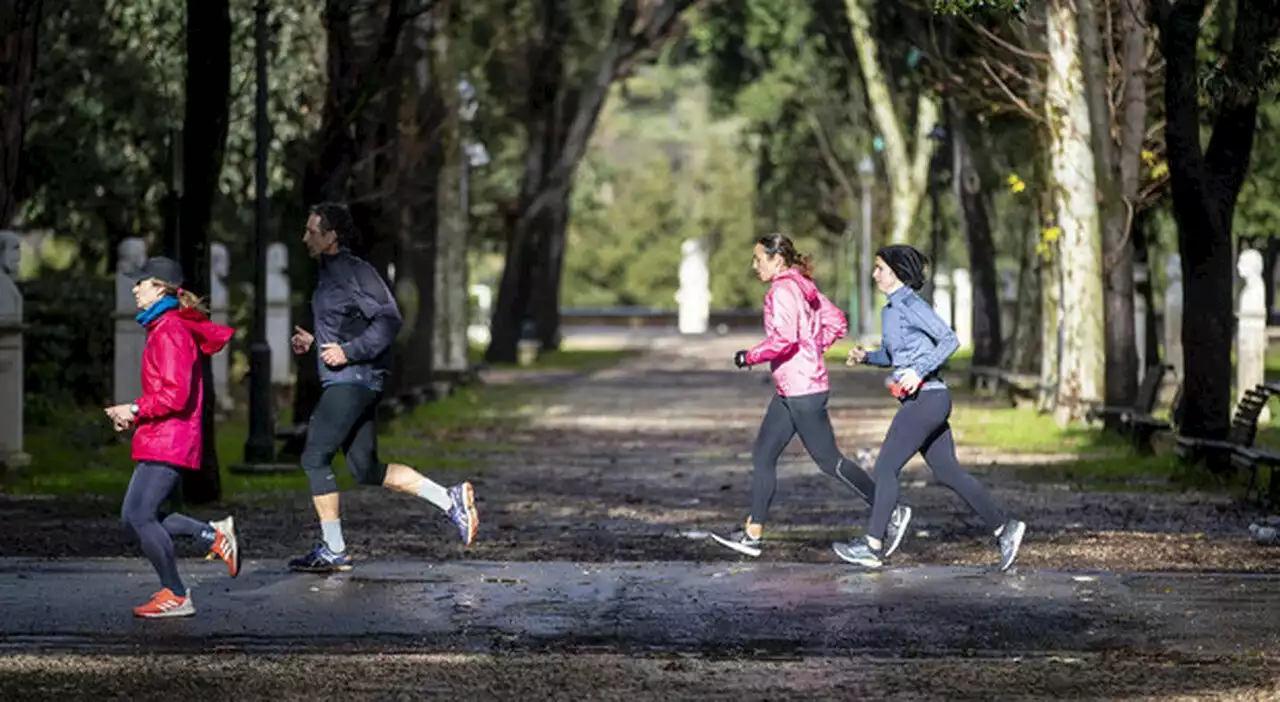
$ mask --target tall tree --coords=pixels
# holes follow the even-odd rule
[[[1050,166],[1054,190],[1058,272],[1062,295],[1061,305],[1071,305],[1061,316],[1061,345],[1055,418],[1061,427],[1083,418],[1085,403],[1100,401],[1104,387],[1104,310],[1102,296],[1102,260],[1091,122],[1082,69],[1079,24],[1069,0],[1051,0],[1047,3],[1049,63],[1046,96]]]
[[[347,200],[353,192],[353,180],[361,152],[362,120],[383,92],[391,75],[402,31],[412,18],[430,9],[435,2],[429,2],[409,12],[401,0],[382,0],[365,7],[356,7],[344,0],[327,0],[324,13],[326,37],[326,87],[321,125],[313,140],[312,156],[306,164],[300,184],[302,200],[307,206],[326,200]],[[321,393],[316,363],[298,363],[293,402],[293,420],[295,427],[305,425]],[[314,285],[314,266],[306,264],[290,274],[294,289],[309,291]],[[302,294],[292,313],[295,323],[311,329],[313,324],[308,294]],[[304,436],[296,432],[283,448],[285,455],[300,455]],[[366,214],[364,223],[368,227],[370,217]]]
[[[1236,202],[1250,164],[1265,68],[1276,61],[1275,41],[1280,33],[1280,10],[1274,0],[1239,0],[1229,43],[1206,81],[1214,105],[1211,135],[1206,149],[1201,140],[1201,102],[1198,51],[1206,0],[1156,0],[1150,4],[1159,31],[1158,46],[1165,60],[1165,132],[1172,189],[1172,207],[1177,224],[1185,290],[1183,327],[1185,414],[1179,431],[1189,436],[1222,439],[1229,428],[1231,405],[1232,294],[1234,278],[1232,223]]]
[[[184,269],[191,289],[207,294],[209,287],[209,228],[227,141],[231,82],[231,26],[229,0],[187,0],[185,102],[182,159],[183,186],[177,220],[171,228],[168,254],[175,256]],[[219,465],[214,420],[216,401],[210,358],[202,355],[202,371],[205,383],[205,395],[202,420],[204,445],[200,470],[183,472],[184,499],[196,504],[216,501],[220,495]]]
[[[662,44],[675,28],[681,14],[696,0],[662,0],[643,16],[640,0],[621,0],[613,19],[608,42],[578,80],[563,74],[563,46],[557,46],[571,24],[568,0],[543,0],[539,5],[541,37],[530,60],[536,76],[531,80],[527,129],[528,144],[516,221],[507,238],[505,260],[491,325],[492,335],[486,358],[490,362],[515,362],[522,325],[533,311],[543,348],[559,343],[559,288],[572,183],[613,82],[644,54]]]
[[[41,17],[42,0],[13,0],[0,7],[0,228],[7,227],[16,212],[18,183],[24,140],[32,104],[32,87],[36,64],[38,31]]]
[[[926,190],[931,154],[934,144],[928,136],[938,123],[939,109],[937,97],[929,90],[918,91],[914,107],[914,128],[896,106],[889,76],[878,54],[879,45],[871,32],[871,20],[862,0],[845,0],[859,65],[874,124],[884,143],[884,166],[890,179],[890,242],[897,244],[906,243]]]
[[[1104,49],[1099,25],[1101,21],[1094,0],[1076,0],[1084,84],[1092,128],[1091,132],[1100,210],[1104,260],[1105,358],[1105,404],[1112,406],[1130,406],[1136,398],[1138,369],[1135,343],[1133,247],[1129,229],[1132,203],[1122,191],[1120,154],[1112,134],[1113,117],[1110,96],[1109,66],[1105,58],[1114,52]],[[1126,167],[1136,170],[1144,131],[1125,129],[1120,132],[1123,138],[1139,140],[1137,145],[1123,144]],[[1124,109],[1137,111],[1137,120],[1145,119],[1145,71],[1134,76],[1138,100],[1126,99]],[[1131,15],[1133,10],[1121,10]]]

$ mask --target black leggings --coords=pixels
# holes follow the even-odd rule
[[[874,468],[875,494],[869,536],[883,540],[894,508],[899,498],[899,475],[906,463],[915,453],[920,452],[937,480],[957,493],[985,522],[992,534],[1003,524],[1003,518],[987,492],[975,478],[961,467],[957,460],[954,442],[948,420],[952,407],[949,391],[944,388],[922,390],[903,401],[888,430]]]
[[[837,447],[827,408],[829,393],[823,392],[801,396],[787,397],[775,395],[766,412],[753,449],[753,470],[751,522],[757,524],[763,524],[776,489],[776,472],[778,458],[797,433],[811,457],[824,473],[840,479],[869,504],[877,487],[870,477],[855,463],[844,456]]]
[[[306,473],[313,497],[338,492],[331,464],[339,449],[344,453],[350,473],[362,485],[383,485],[388,465],[379,461],[377,454],[376,411],[379,393],[364,386],[355,384],[335,384],[325,388],[310,418],[306,445],[301,457],[301,464]]]
[[[145,461],[137,464],[126,493],[121,512],[121,520],[131,527],[138,537],[144,554],[153,565],[163,586],[182,597],[186,591],[178,572],[172,536],[179,535],[198,537],[208,528],[208,524],[180,514],[163,515],[159,511],[160,504],[168,497],[181,478],[179,470],[166,464]]]

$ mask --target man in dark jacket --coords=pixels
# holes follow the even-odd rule
[[[341,447],[351,473],[360,484],[377,485],[422,497],[445,512],[458,529],[464,544],[471,545],[479,524],[472,484],[467,481],[446,489],[406,465],[382,463],[378,458],[375,421],[376,409],[386,376],[391,347],[403,321],[393,296],[373,266],[350,252],[357,233],[349,209],[340,203],[322,203],[312,207],[302,239],[312,257],[319,261],[317,284],[311,301],[315,327],[314,334],[296,326],[291,342],[294,353],[302,356],[319,344],[317,359],[323,392],[309,422],[306,446],[300,459],[307,476],[324,538],[309,554],[289,561],[292,570],[311,572],[349,571],[353,560],[346,553],[339,514],[339,494],[330,463]]]

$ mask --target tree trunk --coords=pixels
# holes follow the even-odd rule
[[[0,15],[0,96],[4,96],[0,103],[0,229],[7,228],[17,211],[18,183],[20,178],[24,136],[29,120],[32,103],[32,85],[38,54],[38,33],[42,12],[42,0],[17,0],[6,3],[7,7]]]
[[[443,123],[446,109],[441,92],[450,84],[439,79],[433,54],[434,38],[444,20],[425,12],[415,20],[406,39],[406,61],[411,70],[407,72],[407,95],[401,115],[400,133],[402,138],[400,172],[405,176],[397,190],[400,214],[400,258],[403,271],[397,275],[410,283],[416,299],[401,370],[403,386],[415,391],[431,385],[434,362],[437,246],[439,207],[437,189],[444,160],[443,143],[437,136]]]
[[[1097,190],[1101,204],[1101,229],[1104,257],[1105,341],[1105,404],[1112,406],[1131,406],[1136,399],[1139,369],[1135,342],[1133,253],[1128,224],[1129,212],[1122,189],[1116,145],[1112,137],[1113,116],[1108,98],[1110,81],[1100,38],[1099,21],[1094,0],[1076,0],[1084,81],[1089,111]],[[1125,159],[1132,158],[1133,189],[1132,196],[1136,196],[1136,173],[1143,135],[1139,121],[1138,145],[1126,144]],[[1137,112],[1136,118],[1145,118],[1142,101],[1145,97],[1143,75],[1137,75],[1135,83],[1128,84],[1126,93],[1136,90],[1138,105],[1125,106]],[[1131,131],[1124,129],[1125,136],[1132,138]]]
[[[548,229],[540,250],[540,263],[533,293],[534,306],[533,311],[536,332],[541,351],[550,351],[558,349],[562,341],[559,307],[561,281],[567,230],[570,214],[569,193],[565,192],[565,200],[555,205],[548,222]]]
[[[1201,144],[1197,44],[1205,0],[1182,0],[1175,5],[1161,2],[1152,5],[1160,31],[1159,48],[1165,59],[1165,136],[1169,161],[1173,209],[1178,228],[1185,289],[1183,339],[1186,362],[1184,388],[1185,412],[1179,432],[1188,436],[1222,440],[1229,427],[1231,407],[1231,363],[1234,266],[1231,227],[1236,201],[1250,161],[1257,118],[1259,91],[1256,77],[1268,47],[1280,31],[1280,16],[1262,0],[1239,0],[1231,50],[1225,62],[1226,83],[1206,153]],[[1230,462],[1215,456],[1210,468],[1229,470]]]
[[[444,97],[445,111],[437,139],[441,143],[442,165],[437,185],[438,227],[436,266],[434,363],[437,370],[461,373],[469,367],[467,331],[468,318],[467,231],[462,193],[464,176],[463,126],[458,114],[458,97],[456,92],[448,92]],[[439,85],[456,85],[458,73],[448,59],[449,43],[442,34],[436,38],[436,80]]]
[[[891,244],[908,244],[910,231],[926,190],[932,144],[928,136],[938,122],[939,110],[937,99],[928,91],[921,92],[917,100],[914,140],[908,145],[907,134],[911,126],[897,114],[887,76],[877,57],[878,44],[872,35],[870,19],[861,0],[845,0],[859,66],[873,121],[884,144],[883,162],[890,184]]]
[[[1049,71],[1046,96],[1050,143],[1051,182],[1054,188],[1056,221],[1060,236],[1056,259],[1064,303],[1069,301],[1071,313],[1062,315],[1062,345],[1055,418],[1062,428],[1082,419],[1086,404],[1101,400],[1104,383],[1105,348],[1102,257],[1090,116],[1081,67],[1078,25],[1068,0],[1050,0],[1048,14]]]
[[[972,286],[972,310],[957,309],[955,314],[971,314],[973,336],[973,365],[994,366],[1000,363],[1002,340],[998,280],[995,263],[996,251],[991,229],[986,191],[983,187],[982,175],[986,169],[979,166],[978,159],[984,158],[984,154],[974,148],[978,134],[970,116],[956,100],[951,105],[953,154],[953,184],[957,200],[963,215],[961,219],[968,245]]]
[[[557,204],[568,199],[576,170],[582,160],[613,81],[642,52],[657,46],[671,33],[680,14],[693,4],[694,0],[664,0],[650,11],[648,19],[636,31],[639,9],[638,0],[623,0],[615,16],[613,33],[592,75],[578,85],[569,86],[562,68],[563,37],[571,19],[563,0],[542,0],[543,39],[538,54],[530,58],[538,69],[530,85],[529,138],[520,198],[520,215],[508,238],[505,262],[491,324],[492,339],[485,359],[491,362],[515,362],[521,328],[527,316],[530,292],[537,286],[537,246],[548,243],[538,240],[538,234],[554,230]],[[567,126],[562,140],[556,138],[562,118]],[[557,105],[562,106],[564,117],[558,118]],[[570,94],[577,96],[570,102],[565,99]]]
[[[406,20],[399,0],[380,0],[379,7],[385,6],[376,44],[362,52],[353,39],[352,4],[343,0],[327,0],[324,15],[326,34],[326,91],[321,127],[314,140],[313,156],[306,164],[301,182],[302,201],[306,207],[325,201],[345,201],[350,194],[352,171],[359,154],[353,126],[383,88]],[[321,393],[315,356],[311,354],[300,357],[295,382],[293,404],[293,423],[296,428],[306,425]],[[289,275],[294,289],[303,292],[292,314],[295,324],[307,329],[315,328],[310,305],[310,293],[315,283],[314,264],[292,268]],[[297,432],[281,449],[281,456],[300,457],[306,436]],[[303,224],[299,221],[295,231],[301,231]]]
[[[1028,209],[1025,224],[1021,229],[1017,294],[1009,344],[1005,346],[1007,367],[1015,373],[1037,373],[1041,369],[1036,366],[1041,354],[1041,293],[1039,268],[1040,264],[1035,245],[1039,238],[1035,232],[1033,210]]]
[[[209,226],[225,151],[229,122],[232,30],[228,0],[187,0],[185,102],[183,137],[183,188],[177,225],[174,229],[176,240],[169,243],[170,253],[178,259],[187,278],[186,287],[205,295],[209,290]],[[198,471],[183,471],[183,497],[188,503],[199,504],[216,501],[220,496],[220,481],[214,415],[217,406],[210,359],[202,355],[202,372],[204,379],[202,463]]]

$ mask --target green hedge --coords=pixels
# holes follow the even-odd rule
[[[28,326],[24,336],[25,388],[25,414],[28,422],[36,425],[49,423],[58,412],[70,406],[105,406],[110,400],[113,369],[113,280],[87,277],[73,278],[49,277],[20,282],[19,286],[24,296],[24,320]]]

